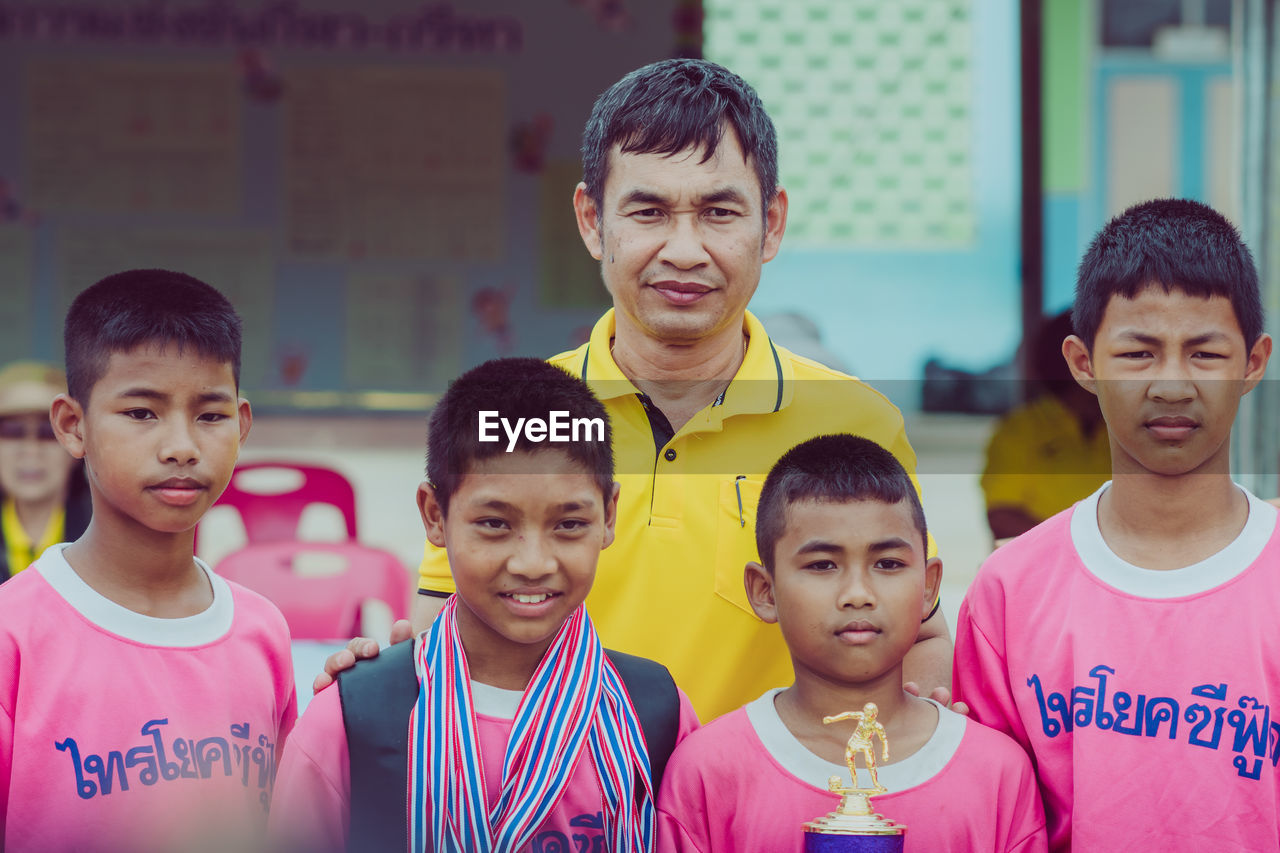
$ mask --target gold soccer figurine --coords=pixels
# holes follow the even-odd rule
[[[852,787],[846,789],[838,776],[830,776],[829,789],[835,793],[872,795],[888,791],[878,783],[877,764],[872,739],[878,737],[882,743],[882,760],[887,761],[889,757],[889,744],[885,728],[875,719],[879,708],[873,703],[867,702],[862,711],[848,711],[822,718],[825,725],[849,719],[857,720],[858,724],[846,745],[845,758],[849,770]],[[862,754],[871,779],[871,789],[860,789],[858,784],[856,756]]]

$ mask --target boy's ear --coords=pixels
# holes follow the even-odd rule
[[[1245,376],[1246,386],[1245,392],[1251,391],[1262,379],[1272,350],[1273,344],[1271,336],[1263,333],[1251,348],[1248,357]]]
[[[1092,365],[1091,354],[1081,338],[1075,335],[1071,335],[1064,339],[1062,346],[1062,354],[1074,378],[1079,385],[1092,393],[1097,394],[1096,379]]]
[[[602,260],[604,250],[599,211],[584,182],[579,182],[574,192],[573,201],[574,212],[581,238],[592,257],[598,261]]]
[[[752,561],[746,564],[744,571],[744,584],[747,597],[756,615],[766,623],[777,623],[777,607],[774,596],[774,585],[772,577],[762,564]]]
[[[250,404],[248,400],[244,398],[239,398],[238,407],[239,433],[240,433],[239,442],[240,446],[243,447],[249,434],[252,422],[252,414]]]
[[[437,547],[445,547],[444,525],[445,515],[437,499],[434,486],[424,480],[418,487],[417,500],[427,539],[431,544]]]
[[[612,485],[611,495],[606,499],[604,509],[604,534],[602,550],[613,543],[615,536],[618,500],[620,492],[620,483],[615,481]]]
[[[941,559],[936,556],[927,560],[925,568],[925,593],[921,615],[921,621],[927,619],[938,599],[943,568]]]
[[[77,459],[83,459],[85,455],[83,429],[84,413],[80,403],[64,392],[56,396],[51,405],[50,412],[50,421],[59,442],[70,455]]]

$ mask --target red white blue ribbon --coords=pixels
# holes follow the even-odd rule
[[[584,607],[578,607],[559,630],[527,686],[517,710],[504,757],[500,792],[491,809],[488,805],[466,658],[457,629],[455,597],[451,597],[429,631],[417,639],[414,658],[421,689],[409,720],[409,852],[472,853],[505,853],[524,849],[558,803],[586,748],[602,787],[606,838],[612,851],[652,851],[655,819],[650,765],[642,731],[623,682],[604,652]]]

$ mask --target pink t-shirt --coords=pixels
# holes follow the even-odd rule
[[[1173,571],[1145,570],[1124,562],[1106,546],[1097,523],[1097,501],[1104,489],[997,550],[983,565],[961,608],[955,644],[955,694],[970,705],[976,719],[1010,734],[1029,752],[1036,766],[1046,811],[1051,850],[1260,851],[1280,847],[1280,713],[1272,717],[1270,704],[1280,698],[1280,555],[1275,508],[1249,495],[1249,519],[1239,536],[1223,550],[1200,563]]]
[[[350,764],[339,690],[325,689],[311,701],[290,739],[280,767],[270,824],[270,835],[288,849],[304,849],[308,851],[336,851],[345,849],[350,813]],[[533,838],[534,850],[594,850],[607,841],[602,818],[602,790],[590,753],[585,751],[558,804]],[[505,749],[522,693],[471,682],[487,797],[490,807],[499,797]],[[698,727],[698,720],[686,696],[681,690],[677,742]]]
[[[667,769],[659,799],[659,853],[736,853],[740,851],[802,851],[804,843],[803,824],[836,810],[841,798],[828,789],[828,778],[838,774],[848,785],[848,768],[819,758],[794,737],[776,712],[773,689],[753,702],[714,721],[695,732],[675,752]],[[1015,851],[1028,853],[1045,850],[1044,820],[1028,758],[1009,739],[938,706],[938,725],[928,742],[908,758],[878,768],[878,780],[890,792],[871,799],[874,811],[906,827],[906,851]]]
[[[160,619],[135,613],[95,593],[66,563],[60,546],[53,546],[29,569],[0,586],[0,847],[6,851],[119,850],[232,849],[264,832],[278,750],[297,717],[288,628],[278,610],[264,599],[207,571],[215,599],[206,611],[188,618]]]

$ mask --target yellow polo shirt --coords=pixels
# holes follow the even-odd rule
[[[640,393],[615,364],[609,351],[616,323],[611,309],[595,326],[588,344],[548,360],[587,380],[610,414],[620,494],[615,542],[602,553],[587,605],[605,647],[654,659],[667,666],[704,721],[724,713],[794,679],[789,657],[778,627],[761,622],[748,606],[743,583],[744,563],[757,559],[754,532],[756,508],[765,476],[784,451],[807,439],[821,434],[850,433],[870,438],[891,451],[914,476],[916,462],[898,410],[883,396],[860,381],[775,346],[756,317],[746,314],[745,328],[749,341],[743,363],[721,399],[704,409],[659,448]],[[444,552],[429,545],[421,567],[421,589],[438,592],[454,590]]]
[[[1091,435],[1086,435],[1076,415],[1053,394],[1046,393],[1010,411],[1000,420],[988,444],[985,469],[980,481],[988,511],[997,507],[1019,508],[1042,521],[1095,492],[1110,478],[1111,464],[1109,438],[1105,425],[1100,422]]]

